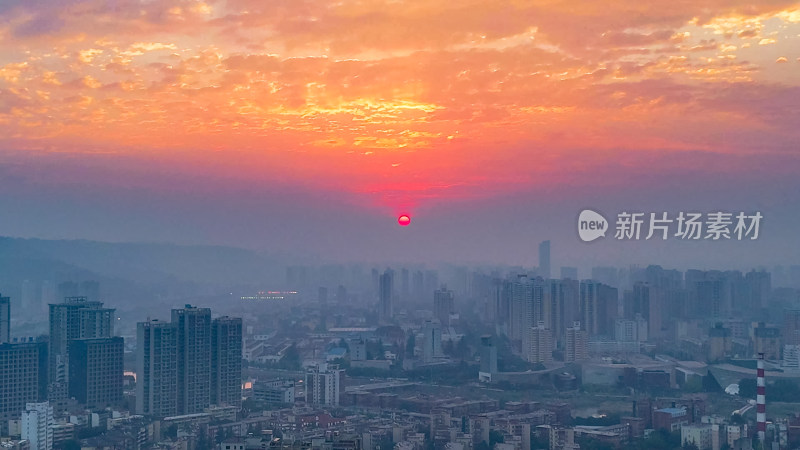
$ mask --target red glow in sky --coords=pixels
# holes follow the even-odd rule
[[[669,3],[654,0],[467,2],[412,0],[266,2],[254,0],[156,0],[41,2],[2,0],[0,12],[0,201],[48,211],[51,191],[83,198],[87,191],[103,193],[115,186],[145,204],[154,195],[182,191],[202,202],[207,190],[223,197],[219,204],[233,205],[243,194],[237,188],[270,198],[302,188],[303,194],[353,198],[379,221],[396,216],[402,226],[401,210],[425,215],[425,226],[432,224],[434,207],[535,192],[537,197],[561,201],[571,192],[628,191],[642,187],[629,174],[641,174],[649,186],[658,178],[669,188],[684,176],[695,192],[719,185],[716,175],[722,171],[740,187],[739,176],[772,186],[776,170],[788,177],[800,169],[797,99],[800,94],[800,4],[795,0],[717,0]],[[41,201],[20,202],[10,188],[26,193],[43,192]],[[309,205],[283,195],[284,203],[300,210]],[[26,217],[23,211],[5,211],[4,216]],[[42,218],[36,216],[19,225],[21,230]]]

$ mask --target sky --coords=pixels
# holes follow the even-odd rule
[[[800,3],[776,0],[449,1],[159,0],[3,0],[0,13],[0,234],[8,236],[232,245],[325,260],[480,261],[535,265],[537,242],[552,239],[554,265],[653,263],[682,267],[799,264],[800,240],[795,231],[800,215]],[[578,240],[576,217],[583,208],[595,208],[613,219],[618,212],[760,212],[765,216],[758,240],[634,242],[607,238],[587,244]],[[410,227],[398,227],[396,217],[403,212],[412,216]]]

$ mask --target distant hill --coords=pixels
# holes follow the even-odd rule
[[[153,243],[114,243],[80,240],[49,240],[0,237],[0,278],[47,279],[55,280],[71,274],[71,278],[85,278],[95,274],[105,277],[125,279],[142,283],[156,283],[171,281],[217,284],[242,284],[279,282],[283,280],[283,267],[263,254],[239,248],[217,246],[195,246]]]

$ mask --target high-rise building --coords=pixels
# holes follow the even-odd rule
[[[769,298],[771,291],[771,275],[769,272],[763,271],[754,271],[748,272],[745,276],[745,281],[749,289],[750,305],[755,308],[765,308],[768,306]]]
[[[212,321],[210,309],[186,305],[185,308],[172,310],[172,323],[155,320],[137,323],[137,413],[160,417],[201,412],[212,404],[241,407],[242,365],[242,319],[223,316]]]
[[[69,395],[74,398],[81,404],[91,409],[102,408],[119,405],[122,401],[123,395],[123,376],[124,368],[123,364],[124,348],[123,338],[119,337],[76,339],[70,342],[69,351]]]
[[[647,322],[638,313],[634,319],[616,319],[614,336],[616,341],[625,342],[643,342],[647,341]]]
[[[410,294],[410,283],[409,270],[406,268],[401,268],[401,297],[404,301],[408,301]]]
[[[313,405],[339,406],[341,397],[345,391],[344,382],[344,370],[340,369],[335,365],[330,365],[322,363],[308,369],[305,376],[305,389],[306,403]]]
[[[526,341],[531,327],[537,326],[538,322],[545,320],[544,309],[544,295],[545,287],[544,280],[540,278],[531,279],[524,275],[518,275],[516,280],[511,285],[510,321],[509,326],[509,337],[513,340]]]
[[[172,323],[177,327],[177,338],[178,414],[192,414],[201,412],[210,405],[211,395],[211,312],[209,308],[198,308],[187,304],[185,308],[172,310]]]
[[[780,343],[781,339],[780,328],[766,326],[763,322],[759,322],[757,327],[753,327],[753,340],[755,353],[759,354],[763,354],[766,359],[773,360],[780,359]]]
[[[782,366],[785,371],[793,371],[795,372],[800,371],[800,345],[792,344],[787,344],[783,346],[783,355]]]
[[[48,362],[49,377],[48,398],[52,407],[57,411],[65,410],[68,392],[69,360],[69,345],[75,339],[112,337],[113,332],[114,316],[115,310],[110,308],[104,308],[102,302],[90,301],[85,297],[65,297],[63,303],[49,304],[49,323],[50,333],[49,337]]]
[[[498,373],[497,362],[497,349],[493,344],[492,337],[488,335],[481,336],[481,348],[480,361],[481,365],[480,369],[479,378],[482,381],[492,381],[493,376]]]
[[[242,319],[224,316],[213,320],[211,326],[211,404],[241,407],[242,397]]]
[[[391,322],[393,315],[393,272],[391,269],[387,269],[384,273],[380,275],[379,282],[379,320],[383,323]]]
[[[571,325],[574,320],[578,319],[579,315],[579,282],[575,279],[553,279],[547,281],[544,306],[544,318],[545,326],[551,329],[554,339],[554,347],[563,348],[564,333],[567,326]]]
[[[575,322],[572,327],[566,328],[565,351],[565,361],[568,362],[580,361],[588,359],[588,336],[586,331],[581,328],[581,324],[579,322]]]
[[[172,323],[155,320],[137,323],[137,347],[136,413],[161,417],[177,415],[178,405],[178,372],[177,329]]]
[[[426,270],[424,274],[424,289],[425,297],[430,298],[431,293],[439,288],[439,275],[437,271],[433,270]]]
[[[538,248],[539,264],[538,271],[539,275],[546,279],[551,278],[551,244],[549,240],[545,240],[540,243]]]
[[[715,326],[709,330],[709,342],[707,354],[708,361],[715,362],[727,357],[731,354],[732,346],[732,334],[730,328],[725,328],[721,322],[715,324]]]
[[[424,362],[432,362],[434,359],[442,356],[441,336],[442,332],[441,326],[437,320],[427,320],[422,328],[422,333],[423,337],[422,341],[423,349],[422,356]]]
[[[620,288],[620,270],[615,267],[601,266],[597,267],[593,267],[591,271],[591,279],[614,287]]]
[[[438,319],[442,326],[446,327],[450,325],[450,315],[455,312],[454,303],[454,292],[444,287],[434,292],[434,317]]]
[[[0,293],[0,344],[6,343],[10,342],[10,328],[11,324],[10,319],[10,314],[11,306],[10,297],[3,297]]]
[[[792,309],[788,310],[784,310],[783,316],[782,337],[784,344],[793,345],[800,345],[800,309]]]
[[[53,427],[54,423],[52,406],[47,402],[41,403],[27,403],[25,410],[21,415],[21,438],[30,442],[30,450],[52,450],[54,442],[53,435]]]
[[[580,300],[579,307],[581,324],[590,336],[601,335],[612,336],[614,332],[614,322],[618,316],[618,293],[617,289],[607,285],[590,280],[585,280],[580,283]]]
[[[569,279],[578,280],[578,267],[562,266],[560,270],[560,279]]]
[[[532,363],[545,363],[552,362],[553,342],[552,331],[546,328],[543,322],[529,329],[528,345],[526,349],[526,359]]]
[[[47,394],[47,344],[43,342],[36,343],[10,343],[0,344],[0,434],[7,435],[8,420],[19,419],[21,412],[25,410],[26,404],[45,401]]]
[[[75,339],[111,337],[113,333],[114,315],[115,310],[110,308],[104,308],[102,302],[88,301],[86,297],[66,297],[63,303],[50,304],[49,315],[50,334],[49,339],[49,361],[50,381],[66,383],[66,379],[56,379],[59,374],[58,367],[63,364],[64,370],[63,375],[68,377],[69,369],[68,357],[70,341]]]
[[[585,280],[580,283],[580,300],[579,307],[581,324],[588,334],[593,336],[598,334],[600,319],[600,311],[602,308],[599,302],[597,291],[598,283],[591,280]]]
[[[632,302],[633,315],[640,314],[648,323],[648,337],[651,339],[657,339],[662,337],[662,315],[661,311],[662,305],[660,291],[646,283],[638,282],[633,285]]]
[[[415,302],[425,298],[425,291],[424,274],[422,270],[417,270],[412,273],[411,280],[412,285],[411,287]]]

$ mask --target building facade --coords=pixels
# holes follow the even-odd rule
[[[211,396],[210,400],[212,404],[233,406],[240,407],[242,402],[242,319],[225,316],[212,320],[211,335]]]
[[[69,349],[70,372],[69,377],[69,395],[74,398],[81,404],[91,409],[104,408],[121,404],[123,396],[123,378],[124,368],[123,364],[124,348],[123,338],[119,337],[102,338],[78,339],[71,341]]]

